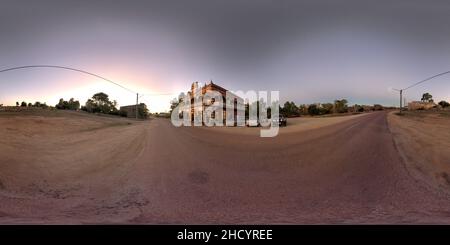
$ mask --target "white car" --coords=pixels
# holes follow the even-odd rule
[[[250,119],[246,120],[246,125],[250,127],[258,127],[259,125],[259,123],[257,119]]]

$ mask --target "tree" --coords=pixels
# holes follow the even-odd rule
[[[71,98],[68,103],[68,108],[66,109],[73,110],[79,110],[80,108],[80,103],[79,101],[75,101],[74,98]]]
[[[348,107],[347,105],[348,101],[345,99],[340,99],[342,100],[335,100],[334,103],[334,108],[335,112],[340,113],[344,113],[348,111]]]
[[[282,109],[281,107],[280,113],[284,115],[285,116],[289,117],[294,116],[298,116],[300,115],[300,111],[298,107],[296,106],[294,102],[290,101],[292,102],[287,101],[284,105]]]
[[[16,102],[16,106],[19,106],[19,102]]]
[[[324,105],[323,103],[319,109],[320,109],[320,114],[328,114],[333,112],[334,105],[331,103],[324,103]]]
[[[378,104],[374,104],[373,109],[375,111],[383,110],[384,109],[382,105]]]
[[[66,101],[62,98],[61,98],[58,103],[58,104],[54,106],[58,109],[65,110],[76,110],[80,109],[80,103],[79,101],[75,101],[74,98],[72,98],[68,101]]]
[[[31,107],[34,105],[32,103],[27,103],[29,104],[26,106]]]
[[[27,107],[27,104],[24,100],[21,104],[21,107]]]
[[[320,110],[316,104],[312,104],[308,106],[308,113],[313,116],[314,115],[318,115],[320,114]]]
[[[139,107],[138,108],[138,112],[139,118],[144,118],[144,119],[148,118],[149,114],[149,111],[147,107],[144,103],[141,103]]]
[[[354,112],[364,112],[364,107],[361,105],[355,104],[354,107]]]
[[[443,108],[450,107],[450,103],[446,101],[440,101],[438,104]]]
[[[41,108],[45,109],[48,108],[47,104],[45,103],[46,102],[42,103],[38,101],[36,101],[33,105],[33,107]]]
[[[61,97],[57,105],[55,105],[55,108],[58,109],[65,109],[64,106],[64,99],[62,98]]]
[[[95,113],[114,114],[118,114],[117,103],[118,102],[113,101],[113,102],[109,100],[109,96],[106,94],[102,92],[93,95],[91,99],[88,99],[83,109],[87,111],[88,112]]]
[[[171,100],[170,103],[170,115],[172,112],[179,104],[180,103],[178,99],[175,98]]]
[[[434,102],[432,98],[433,97],[430,93],[426,92],[428,93],[424,93],[421,100],[423,102]]]
[[[178,98],[175,98],[170,101],[170,111],[169,113],[171,114],[173,110],[174,109],[185,99],[185,95],[183,92],[179,94]]]
[[[308,106],[304,104],[298,106],[299,114],[302,115],[307,115],[308,113]]]

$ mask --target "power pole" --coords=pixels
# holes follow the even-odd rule
[[[400,115],[402,112],[402,97],[403,91],[411,88],[423,83],[431,80],[437,77],[444,76],[442,75],[450,74],[450,71],[445,71],[447,72],[440,73],[436,75],[432,76],[420,81],[413,84],[408,87],[401,89],[392,89],[400,92]]]
[[[139,95],[137,92],[136,97],[136,119],[138,119],[138,107],[139,99]]]

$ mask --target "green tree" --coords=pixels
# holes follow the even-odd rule
[[[302,115],[307,115],[308,113],[308,106],[304,104],[298,106],[299,114]]]
[[[116,101],[110,101],[108,95],[102,92],[93,95],[91,99],[88,99],[88,100],[83,108],[83,110],[93,113],[115,114],[118,114],[117,103]]]
[[[80,102],[75,100],[72,98],[68,101],[66,101],[62,98],[61,98],[58,103],[59,104],[55,105],[56,108],[62,110],[76,110],[80,109]]]
[[[324,103],[324,105],[323,103],[319,109],[320,109],[320,114],[329,114],[333,112],[334,106],[332,103]]]
[[[71,98],[68,102],[68,108],[65,108],[71,110],[76,110],[80,109],[80,102],[75,100],[73,99],[75,98]]]
[[[342,100],[335,100],[334,103],[334,108],[335,112],[340,113],[344,113],[348,111],[348,107],[347,105],[348,101],[345,99],[340,99]]]
[[[24,100],[21,104],[21,107],[27,107],[27,104]]]
[[[440,101],[438,104],[443,108],[450,107],[450,103],[446,101]]]
[[[355,104],[354,107],[354,112],[364,112],[364,107],[361,105]]]
[[[55,106],[56,109],[61,109],[59,110],[65,109],[65,105],[64,102],[65,102],[63,98],[60,98],[59,102]]]
[[[174,109],[179,105],[180,101],[176,98],[175,98],[171,100],[170,103],[170,113],[169,111],[170,115]]]
[[[309,115],[315,116],[313,115],[318,115],[320,114],[320,110],[318,106],[316,104],[312,104],[308,106],[308,111]]]
[[[430,93],[426,92],[428,93],[424,93],[421,100],[423,102],[434,102],[432,98],[433,97]]]
[[[285,101],[283,108],[281,108],[280,113],[285,116],[289,117],[294,116],[298,116],[300,115],[300,111],[298,107],[296,106],[294,102],[290,101],[292,102],[287,101],[286,103]]]

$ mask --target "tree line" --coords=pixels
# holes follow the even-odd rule
[[[90,98],[86,101],[85,105],[81,106],[80,102],[72,98],[67,101],[62,98],[59,101],[54,107],[55,109],[62,110],[80,110],[85,111],[91,113],[99,113],[104,114],[115,115],[125,117],[127,116],[127,112],[118,109],[118,104],[116,100],[110,100],[109,96],[106,93],[100,92],[95,94]],[[35,102],[34,104],[23,101],[22,103],[16,102],[16,106],[25,107],[29,107],[52,108],[49,106],[45,103]],[[149,112],[145,104],[141,104],[138,108],[138,114],[140,118],[148,118]]]
[[[43,108],[45,109],[50,107],[45,103],[42,103],[37,101],[33,104],[34,103],[28,103],[24,101],[20,102],[22,103],[16,102],[16,106],[19,107],[19,106],[22,107],[30,107]]]
[[[315,116],[316,115],[322,115],[338,113],[357,112],[363,112],[366,110],[383,110],[383,106],[376,104],[372,106],[360,105],[355,104],[354,106],[350,107],[348,105],[348,101],[345,99],[338,99],[331,103],[303,104],[297,106],[294,102],[290,101],[285,102],[283,106],[280,106],[280,114],[287,117],[293,117],[307,115]]]
[[[376,104],[372,106],[362,105],[355,105],[351,107],[348,106],[348,101],[345,99],[337,99],[332,103],[326,103],[306,104],[296,105],[293,101],[289,101],[285,102],[283,106],[279,106],[279,111],[280,115],[287,117],[295,117],[307,115],[315,116],[318,115],[322,115],[338,113],[357,112],[363,112],[367,110],[383,110],[384,108],[382,105]],[[177,107],[182,101],[184,95],[182,92],[178,97],[173,99],[170,103],[170,110],[169,115],[173,109]],[[247,102],[245,105],[245,111],[247,117],[249,113],[249,105]],[[260,108],[259,107],[259,103],[264,103],[264,101],[257,101],[253,104],[256,104],[256,108]],[[270,107],[268,107],[268,113],[270,116]],[[259,114],[259,109],[257,110]]]

